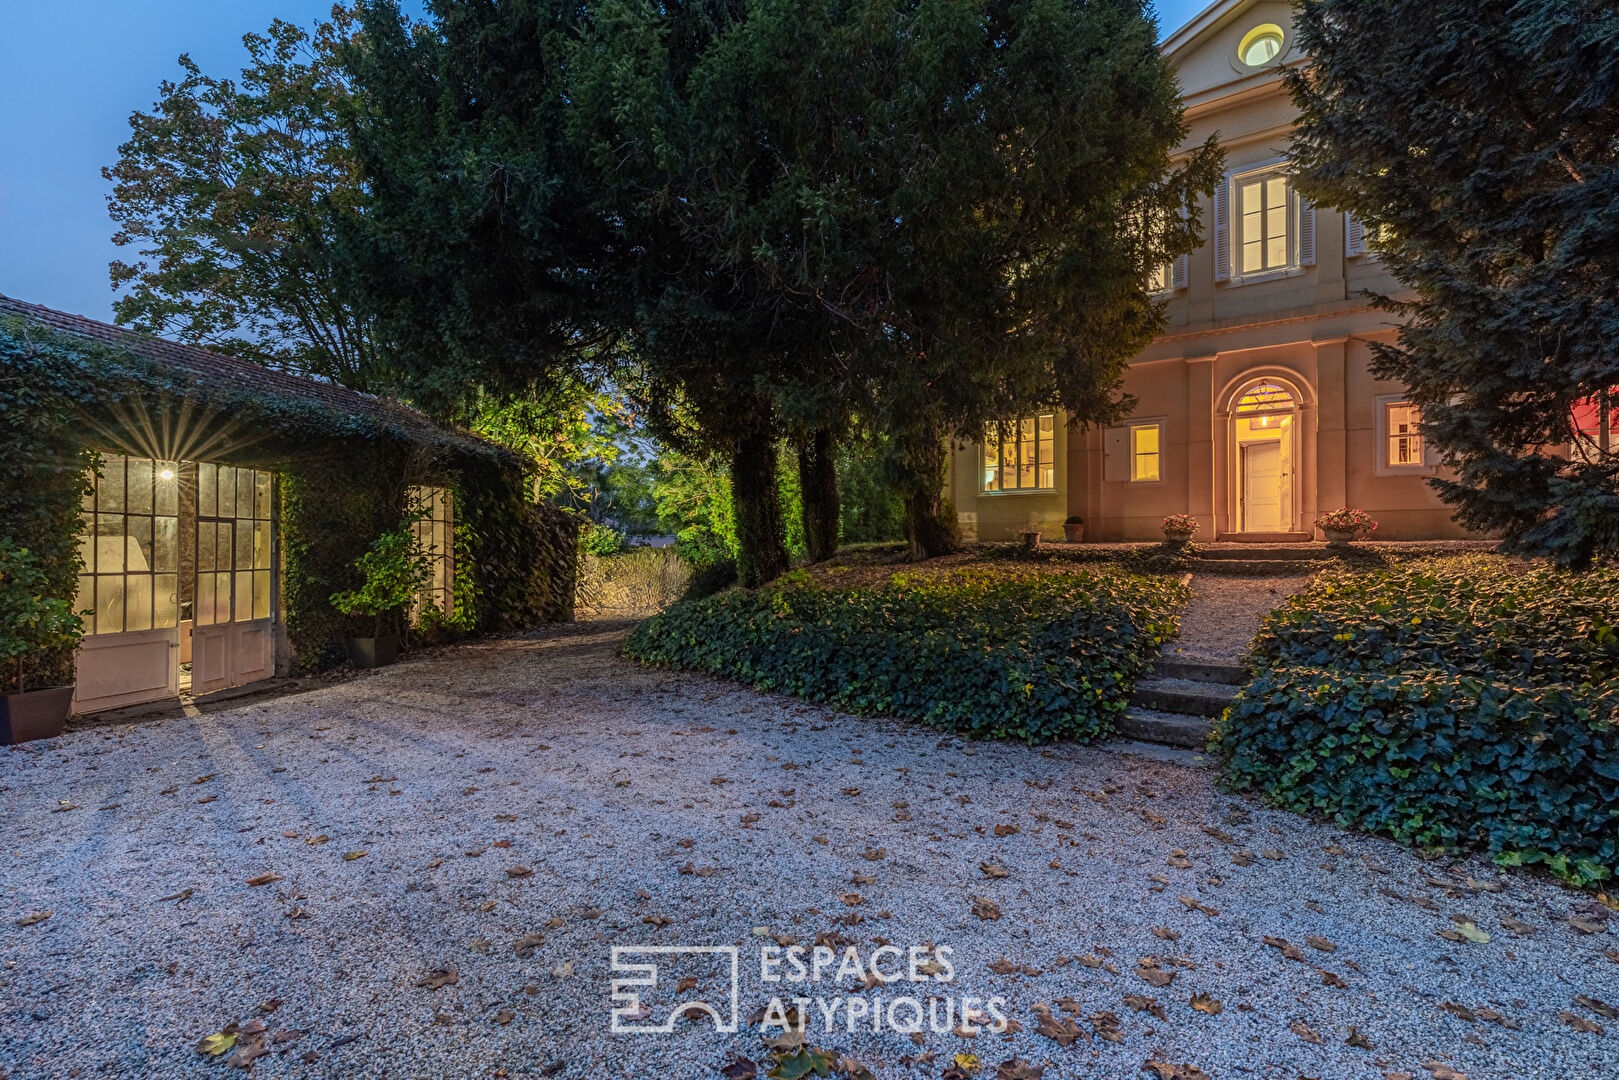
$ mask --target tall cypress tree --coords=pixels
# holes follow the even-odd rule
[[[1294,143],[1300,188],[1314,200],[1350,211],[1366,222],[1375,248],[1396,278],[1415,293],[1377,301],[1406,319],[1396,345],[1375,347],[1374,371],[1405,383],[1423,414],[1422,432],[1455,474],[1430,481],[1467,527],[1502,533],[1511,548],[1577,566],[1619,550],[1619,450],[1610,436],[1614,390],[1619,380],[1619,12],[1611,0],[1305,0],[1297,5],[1299,37],[1314,61],[1288,78],[1302,116]]]

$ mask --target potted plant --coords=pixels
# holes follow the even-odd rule
[[[83,625],[69,600],[50,596],[51,583],[37,555],[9,540],[0,540],[0,660],[3,664],[5,693],[0,696],[0,744],[8,745],[60,735],[71,707],[75,685],[30,688],[27,681],[25,659],[44,653],[70,653],[82,635]]]
[[[1072,515],[1065,519],[1063,526],[1067,543],[1080,543],[1084,537],[1084,519],[1078,515]]]
[[[1329,547],[1346,548],[1355,539],[1364,537],[1377,529],[1378,523],[1364,510],[1345,507],[1322,515],[1315,524],[1323,531]]]
[[[1161,527],[1168,543],[1175,546],[1185,546],[1198,531],[1200,526],[1196,518],[1187,514],[1175,514],[1164,517]]]
[[[350,662],[357,668],[371,668],[389,665],[397,659],[402,639],[403,618],[431,579],[431,568],[415,537],[408,520],[398,528],[379,537],[354,564],[364,578],[360,589],[332,594],[331,601],[339,612],[352,616],[368,616],[374,619],[373,636],[345,639]]]

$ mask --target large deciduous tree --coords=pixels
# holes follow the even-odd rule
[[[1619,550],[1619,449],[1611,443],[1612,391],[1619,383],[1619,14],[1610,0],[1308,0],[1297,6],[1300,40],[1314,60],[1288,80],[1302,115],[1293,148],[1301,191],[1360,217],[1392,274],[1415,293],[1377,301],[1406,318],[1396,345],[1375,346],[1374,370],[1404,383],[1423,413],[1422,433],[1455,473],[1430,482],[1470,528],[1501,532],[1511,547],[1577,566]]]
[[[112,286],[129,290],[114,303],[118,321],[150,332],[217,348],[248,359],[322,376],[357,389],[376,388],[381,378],[376,329],[350,302],[331,259],[338,222],[358,212],[365,202],[338,113],[351,90],[334,52],[354,28],[350,13],[340,7],[312,32],[278,19],[266,34],[243,37],[250,61],[239,81],[208,76],[187,56],[180,56],[181,79],[163,82],[153,111],[131,115],[131,136],[104,175],[114,184],[107,206],[118,227],[113,242],[138,254],[111,264]]]

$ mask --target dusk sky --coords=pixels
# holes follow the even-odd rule
[[[59,0],[50,4],[5,3],[4,31],[0,35],[0,294],[110,322],[112,299],[106,265],[121,253],[111,242],[113,228],[104,204],[109,185],[100,175],[127,136],[130,112],[151,109],[161,80],[177,76],[176,56],[188,51],[206,73],[235,76],[247,57],[240,40],[245,33],[263,30],[277,17],[308,26],[329,12],[332,0],[89,0]],[[1157,0],[1163,33],[1173,31],[1207,5],[1208,0]]]

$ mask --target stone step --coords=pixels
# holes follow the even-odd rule
[[[1131,698],[1132,705],[1164,713],[1181,713],[1191,717],[1219,717],[1234,698],[1235,690],[1232,685],[1177,678],[1158,678],[1139,682]]]
[[[1116,731],[1123,737],[1172,746],[1203,749],[1213,729],[1213,721],[1206,717],[1161,712],[1145,708],[1131,708],[1115,725]]]
[[[1246,680],[1246,671],[1241,665],[1208,660],[1186,659],[1160,659],[1155,666],[1155,673],[1158,678],[1191,681],[1240,687]]]
[[[1312,532],[1287,532],[1265,533],[1250,532],[1246,533],[1218,533],[1215,541],[1225,543],[1250,544],[1275,544],[1290,543],[1304,544],[1315,540]]]
[[[1266,546],[1249,544],[1219,547],[1213,546],[1198,548],[1197,558],[1209,560],[1233,560],[1237,561],[1259,559],[1304,562],[1309,562],[1333,559],[1336,555],[1323,544],[1311,545]]]
[[[1313,572],[1318,564],[1301,560],[1259,558],[1237,559],[1204,559],[1201,555],[1193,560],[1194,573],[1202,575],[1220,577],[1298,577]]]

